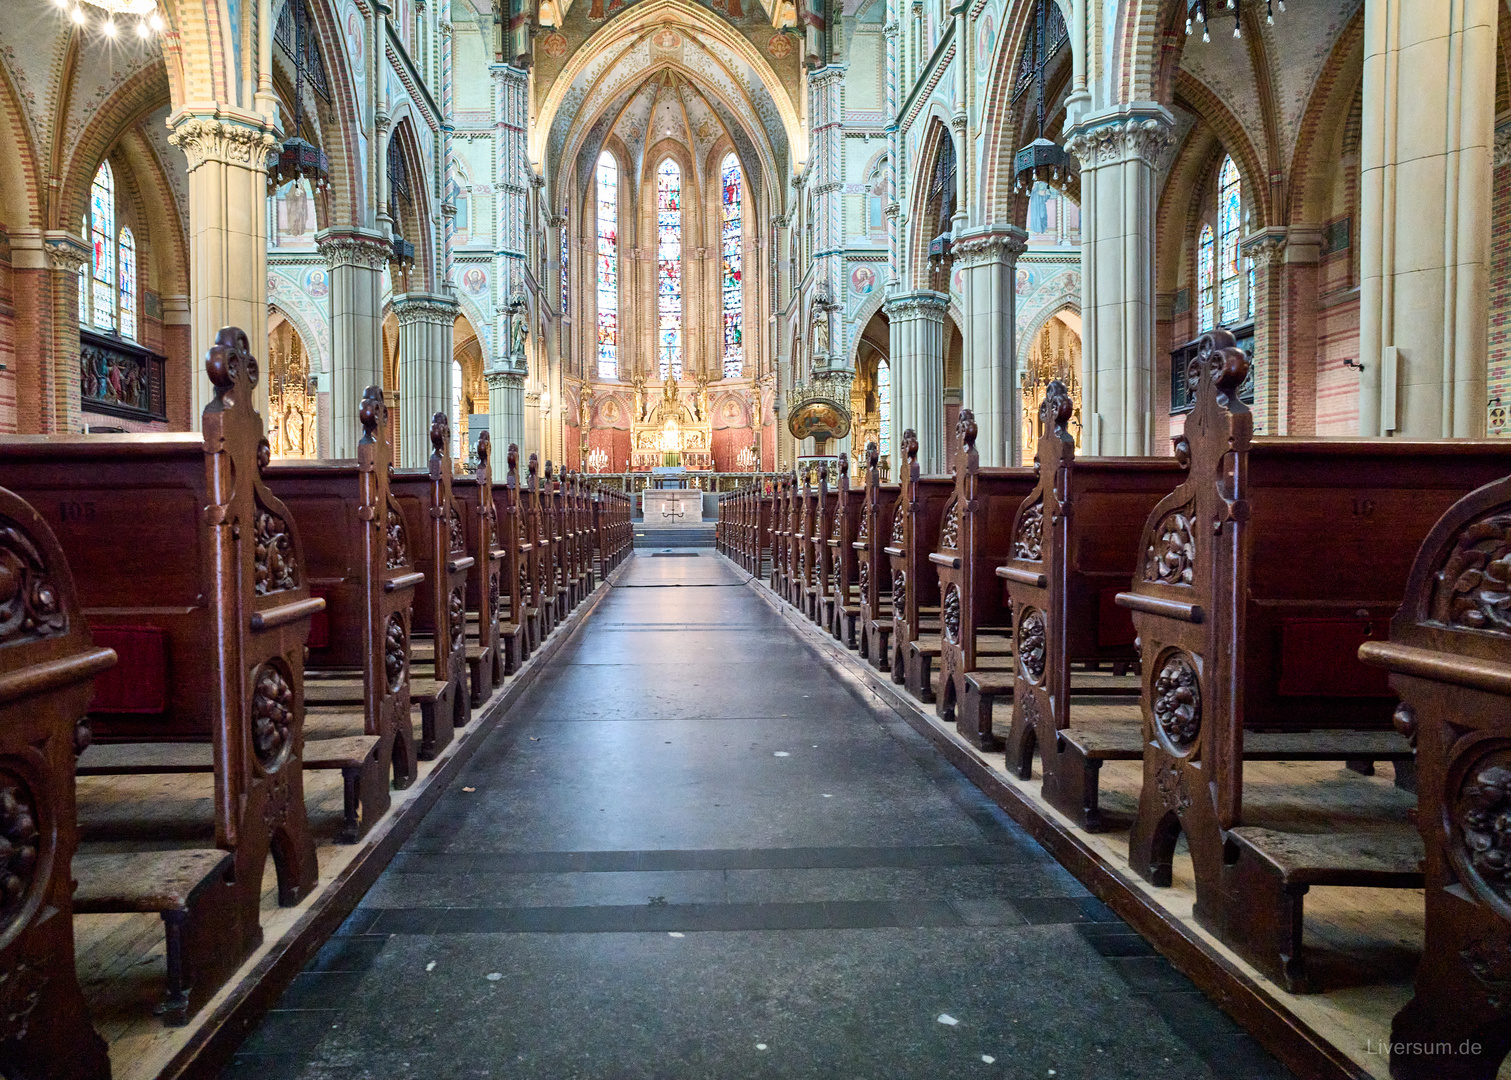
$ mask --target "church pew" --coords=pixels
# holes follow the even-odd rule
[[[522,554],[520,548],[521,521],[519,504],[518,447],[511,443],[507,450],[505,483],[492,485],[495,531],[493,540],[498,561],[497,637],[501,667],[497,669],[500,684],[503,676],[513,674],[530,654],[530,638],[523,611],[522,590]]]
[[[569,570],[565,537],[563,480],[555,475],[552,462],[547,459],[542,490],[542,525],[549,544],[550,564],[547,580],[548,595],[552,598],[553,624],[558,625],[564,620],[570,609]]]
[[[824,625],[826,606],[832,602],[831,551],[828,542],[837,508],[837,489],[830,490],[828,467],[826,462],[820,467],[818,487],[813,491],[807,542],[809,557],[808,583],[803,596],[804,612],[811,621]]]
[[[902,486],[894,511],[889,540],[883,550],[887,558],[886,569],[892,581],[892,619],[891,678],[897,684],[905,684],[910,645],[922,634],[940,632],[938,578],[928,558],[939,532],[945,508],[955,488],[951,476],[920,476],[917,464],[917,438],[911,430],[904,433],[903,446],[906,462],[902,475]]]
[[[117,663],[114,651],[95,645],[78,600],[68,563],[53,531],[32,506],[8,490],[0,489],[0,560],[6,569],[0,599],[5,628],[0,633],[0,754],[7,764],[0,774],[0,834],[5,842],[0,878],[4,891],[4,936],[0,949],[0,967],[15,984],[8,991],[13,1009],[27,1009],[26,1023],[9,1025],[9,1036],[0,1042],[0,1074],[46,1080],[108,1080],[111,1071],[105,1043],[92,1026],[76,974],[73,916],[74,865],[78,843],[73,755],[91,738],[85,715],[98,677]],[[212,882],[232,856],[212,848],[205,856],[217,862],[205,879]]]
[[[578,604],[596,588],[596,575],[592,559],[591,494],[588,482],[581,472],[572,472],[574,562]]]
[[[517,497],[518,543],[518,578],[521,603],[520,609],[528,636],[528,651],[533,652],[539,648],[548,631],[545,622],[546,617],[539,604],[539,554],[536,543],[539,530],[538,517],[538,457],[532,453],[528,459],[526,476]]]
[[[258,366],[240,329],[225,328],[205,358],[214,391],[198,434],[9,437],[0,441],[0,482],[31,502],[52,530],[73,570],[79,602],[98,645],[114,643],[122,664],[98,683],[90,711],[94,740],[110,743],[190,743],[210,750],[214,849],[130,850],[82,854],[74,860],[76,913],[157,913],[163,919],[167,944],[167,993],[160,1010],[166,1024],[184,1024],[261,942],[261,887],[267,856],[274,855],[280,905],[294,906],[313,890],[319,873],[303,800],[303,656],[312,617],[325,603],[311,595],[298,531],[287,508],[266,487],[260,474],[268,453],[262,423],[252,404]],[[198,836],[198,822],[186,820],[183,827]]]
[[[878,670],[887,670],[889,666],[889,645],[892,631],[891,590],[892,579],[884,549],[890,537],[901,489],[899,485],[884,485],[880,482],[879,449],[873,444],[867,447],[866,487],[861,520],[853,546],[857,560],[857,580],[860,609],[858,632],[858,653]]]
[[[495,538],[496,517],[490,461],[491,438],[486,430],[479,436],[477,447],[478,466],[473,476],[454,477],[452,485],[453,497],[461,507],[466,548],[474,560],[466,579],[466,632],[465,647],[472,707],[479,708],[491,696],[494,686],[502,683],[504,665],[498,634],[501,554]]]
[[[1511,555],[1511,478],[1502,478],[1472,492],[1448,509],[1424,539],[1408,576],[1401,607],[1391,621],[1389,640],[1364,642],[1359,658],[1389,672],[1390,685],[1402,698],[1393,720],[1417,749],[1418,827],[1425,850],[1425,945],[1416,976],[1414,997],[1393,1017],[1390,1073],[1401,1080],[1494,1080],[1511,1046],[1511,1019],[1506,1012],[1507,956],[1511,951],[1511,910],[1508,905],[1507,817],[1511,791],[1511,624],[1507,609],[1506,569]]]
[[[774,499],[769,481],[762,481],[753,497],[754,504],[749,526],[750,562],[749,568],[753,576],[764,580],[767,565],[772,561],[772,525],[774,510]]]
[[[992,732],[991,709],[961,709],[958,704],[966,698],[966,678],[1011,677],[1015,665],[1010,612],[995,570],[1009,552],[1014,518],[1037,482],[1035,470],[1021,467],[981,468],[975,445],[977,429],[972,410],[962,408],[958,420],[953,493],[943,513],[937,541],[928,557],[934,568],[941,607],[940,635],[914,639],[908,648],[906,680],[910,690],[925,701],[932,697],[932,660],[938,656],[940,673],[936,710],[943,720],[956,722],[958,731],[976,746],[995,750],[1001,742]]]
[[[791,477],[786,473],[776,479],[770,532],[771,536],[772,552],[769,587],[779,596],[785,596],[788,570],[788,545],[791,508]]]
[[[1051,382],[1041,409],[1041,436],[1036,455],[1040,481],[1010,526],[1011,547],[996,574],[1004,579],[1019,643],[1033,641],[1024,654],[1036,657],[1032,672],[1020,666],[1006,677],[967,679],[967,697],[974,713],[990,722],[991,699],[1004,693],[1012,695],[1013,714],[1005,749],[1008,768],[1028,780],[1036,747],[1042,760],[1044,795],[1050,803],[1092,832],[1105,828],[1097,799],[1097,772],[1103,758],[1082,756],[1080,743],[1061,734],[1072,722],[1072,692],[1139,693],[1115,680],[1072,676],[1073,664],[1110,665],[1116,678],[1139,661],[1131,618],[1113,599],[1131,584],[1145,521],[1155,504],[1171,492],[1185,474],[1174,458],[1077,458],[1067,426],[1072,406],[1063,382]],[[1125,759],[1142,759],[1142,734],[1135,722],[1122,731]]]
[[[389,496],[389,469],[392,459],[386,408],[379,387],[367,387],[358,413],[364,428],[356,460],[345,462],[292,461],[268,466],[263,478],[289,509],[304,541],[306,565],[313,589],[326,601],[326,609],[314,622],[308,646],[305,680],[308,728],[317,721],[327,739],[305,741],[306,770],[316,761],[352,760],[362,748],[359,738],[372,744],[356,768],[341,765],[345,782],[345,823],[337,842],[353,843],[365,835],[390,804],[389,784],[406,789],[417,776],[417,754],[410,714],[408,628],[415,591],[425,578],[410,562],[408,538],[400,508]]]
[[[1227,331],[1205,336],[1186,374],[1198,397],[1176,449],[1189,477],[1150,512],[1140,543],[1140,567],[1118,603],[1132,610],[1142,653],[1143,785],[1130,840],[1130,864],[1155,885],[1169,884],[1177,839],[1185,834],[1195,874],[1197,920],[1250,962],[1297,993],[1311,989],[1302,950],[1303,898],[1310,885],[1421,888],[1422,841],[1405,822],[1380,822],[1378,829],[1303,836],[1244,819],[1243,787],[1246,728],[1285,734],[1339,730],[1389,732],[1395,703],[1384,674],[1360,665],[1356,653],[1363,640],[1379,634],[1401,601],[1419,539],[1462,494],[1511,470],[1511,446],[1501,442],[1253,439],[1251,411],[1236,398],[1249,362]]]
[[[449,745],[457,728],[465,726],[470,717],[466,647],[466,592],[468,575],[476,560],[468,554],[462,511],[452,494],[452,462],[449,452],[449,420],[439,411],[432,419],[430,431],[432,450],[427,469],[394,470],[390,489],[403,514],[416,568],[426,574],[426,586],[416,591],[411,626],[411,659],[431,669],[429,675],[410,674],[411,700],[421,707],[422,728],[418,759],[431,760]]]
[[[809,477],[805,472],[800,481],[794,478],[789,541],[789,571],[787,601],[792,606],[801,608],[804,591],[808,584],[811,549],[810,544],[810,520],[813,495]]]
[[[863,486],[851,487],[849,481],[849,455],[841,454],[839,462],[835,512],[828,541],[831,587],[827,600],[824,624],[833,637],[852,649],[856,647],[856,623],[860,613],[857,561],[854,545],[863,515],[865,491]]]
[[[531,595],[536,614],[538,643],[543,642],[556,627],[554,552],[552,535],[547,513],[547,502],[544,488],[549,481],[541,475],[538,456],[532,453],[527,486],[527,519],[529,524]]]

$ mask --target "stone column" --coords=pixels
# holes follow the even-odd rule
[[[1017,394],[1016,283],[1016,259],[1025,250],[1027,234],[1021,228],[1009,227],[965,233],[956,246],[956,257],[964,269],[962,405],[973,410],[978,427],[977,447],[982,466],[1004,466],[1016,463],[1019,443]]]
[[[947,295],[929,290],[920,290],[888,300],[886,307],[890,322],[893,351],[890,358],[893,383],[893,424],[895,441],[900,441],[901,431],[910,428],[916,432],[919,442],[919,467],[924,474],[945,471],[944,452],[943,357],[944,325],[948,302]],[[900,459],[893,456],[894,473]]]
[[[11,236],[17,338],[15,351],[18,430],[22,433],[57,434],[79,433],[82,429],[79,365],[80,355],[79,274],[90,262],[90,248],[81,238],[65,231],[16,230]]]
[[[1121,104],[1114,109],[1086,116],[1071,131],[1065,147],[1081,162],[1081,236],[1084,424],[1082,441],[1086,454],[1141,455],[1152,453],[1152,400],[1155,309],[1154,250],[1156,160],[1168,143],[1173,122],[1169,111],[1155,102]]]
[[[523,453],[526,445],[524,434],[524,375],[506,368],[496,368],[487,372],[486,377],[489,393],[489,425],[490,439],[494,440],[496,454],[511,444],[518,445]]]
[[[202,357],[225,325],[244,329],[255,355],[267,350],[266,270],[266,158],[278,145],[272,130],[260,116],[221,109],[210,115],[183,111],[170,118],[170,141],[186,154],[189,179],[189,214],[193,356]],[[191,372],[191,417],[195,427],[214,391],[201,366]],[[254,391],[258,410],[266,413],[269,385],[264,377]]]
[[[1255,379],[1254,424],[1255,434],[1288,435],[1292,352],[1283,325],[1287,311],[1286,288],[1283,259],[1286,248],[1287,229],[1282,226],[1273,226],[1246,237],[1241,244],[1242,255],[1253,260],[1254,269]]]
[[[400,437],[397,454],[399,467],[415,468],[424,466],[430,455],[429,429],[434,412],[451,412],[451,337],[457,310],[456,302],[448,297],[413,293],[395,298],[393,306],[399,325]]]
[[[382,306],[383,272],[393,249],[390,241],[378,233],[355,229],[326,230],[317,236],[317,244],[329,267],[330,289],[329,305],[332,346],[330,456],[336,458],[354,458],[363,433],[358,414],[362,393],[368,385],[382,386]]]
[[[1360,196],[1360,434],[1429,438],[1485,434],[1491,190],[1494,133],[1497,12],[1494,0],[1367,0],[1365,11]]]

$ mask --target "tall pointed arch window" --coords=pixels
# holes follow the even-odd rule
[[[597,313],[597,369],[600,378],[613,379],[618,375],[618,263],[617,259],[618,181],[617,163],[611,154],[606,152],[599,157],[595,175],[596,207],[596,262],[595,266]]]
[[[1217,221],[1218,233],[1219,300],[1222,322],[1235,323],[1242,319],[1239,236],[1241,219],[1241,185],[1238,171],[1231,157],[1226,157],[1219,172]]]
[[[123,338],[137,339],[137,257],[134,236],[130,227],[122,227],[118,237],[119,269],[119,333]]]
[[[465,437],[462,424],[463,372],[460,362],[454,359],[452,360],[451,413],[452,455],[455,460],[463,460],[466,456],[466,448],[462,441]]]
[[[1215,317],[1214,244],[1214,236],[1211,226],[1204,225],[1201,230],[1198,243],[1197,265],[1198,317],[1198,333],[1205,333],[1213,329]]]
[[[889,453],[891,433],[891,394],[889,361],[885,359],[878,359],[876,381],[877,395],[877,405],[879,416],[879,452],[884,455]]]
[[[723,160],[721,169],[722,191],[721,243],[723,344],[723,373],[726,378],[735,378],[743,375],[743,314],[742,239],[742,175],[737,157],[731,152]]]
[[[116,276],[114,238],[115,234],[115,184],[112,170],[107,160],[102,164],[92,184],[90,204],[91,276],[91,321],[93,326],[108,331],[116,328],[115,280]]]
[[[682,211],[680,167],[669,157],[657,169],[657,214],[658,260],[657,288],[658,302],[658,367],[662,379],[669,375],[682,376]]]

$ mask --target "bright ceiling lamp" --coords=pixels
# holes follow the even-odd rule
[[[158,0],[54,0],[56,6],[66,12],[75,24],[82,26],[86,23],[85,6],[102,11],[106,14],[100,25],[101,30],[109,37],[115,37],[120,28],[116,21],[117,17],[135,18],[135,30],[137,37],[146,38],[163,31],[165,23],[158,11]]]

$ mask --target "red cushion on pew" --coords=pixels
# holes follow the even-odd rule
[[[1108,586],[1100,590],[1097,630],[1097,642],[1099,647],[1133,646],[1137,636],[1130,611],[1117,605],[1114,600],[1119,591],[1126,591],[1126,586]]]
[[[90,624],[95,645],[115,649],[118,663],[95,679],[95,693],[88,711],[99,713],[160,714],[166,709],[168,633],[156,627],[114,626]]]
[[[1365,641],[1389,637],[1388,619],[1346,618],[1285,618],[1281,626],[1281,649],[1278,694],[1283,696],[1372,697],[1392,697],[1386,670],[1365,665],[1358,659],[1358,649]]]
[[[327,611],[329,603],[329,590],[322,586],[311,586],[310,591],[312,597],[327,600],[327,607],[317,612],[311,616],[310,628],[305,645],[312,649],[320,649],[329,647],[329,617]]]

